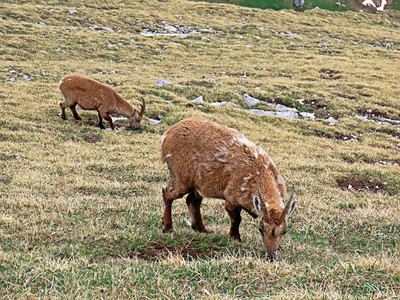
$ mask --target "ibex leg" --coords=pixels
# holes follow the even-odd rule
[[[164,233],[169,232],[173,230],[172,221],[171,210],[173,201],[178,198],[180,198],[184,195],[188,193],[189,192],[182,187],[178,187],[174,185],[170,182],[167,186],[162,189],[164,206],[164,213],[162,218],[163,230]]]
[[[208,232],[205,226],[204,226],[202,218],[200,209],[201,203],[203,198],[201,197],[199,193],[195,192],[192,192],[187,196],[186,201],[192,220],[192,222],[191,226],[193,230],[206,233]]]
[[[239,230],[239,228],[241,221],[241,215],[240,215],[242,208],[238,206],[232,205],[229,201],[225,201],[225,208],[227,211],[231,220],[230,236],[231,236],[239,241],[241,241]]]
[[[73,104],[75,105],[70,106],[70,110],[72,111],[73,115],[76,120],[81,120],[80,116],[77,114],[76,107],[77,104]]]

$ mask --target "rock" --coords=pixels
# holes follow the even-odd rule
[[[315,119],[315,115],[312,113],[304,112],[300,112],[299,115],[306,119],[310,119],[314,120]]]
[[[291,111],[277,111],[279,112],[273,111],[267,111],[259,109],[247,109],[249,110],[245,110],[245,111],[261,116],[266,116],[264,115],[273,116],[283,117],[291,119],[299,119],[299,115],[295,112]]]
[[[261,101],[257,99],[252,97],[247,94],[244,94],[243,99],[246,105],[249,106],[253,106],[259,103]]]
[[[288,107],[284,105],[280,104],[276,104],[268,103],[269,106],[274,109],[278,111],[283,111],[281,112],[287,111],[296,112],[299,111],[295,108]]]
[[[158,80],[155,82],[155,86],[159,86],[159,87],[167,85],[173,85],[175,84],[169,81],[165,80],[160,79],[162,80]]]
[[[270,116],[275,115],[276,112],[271,111],[267,111],[260,109],[247,109],[244,111],[261,116],[269,115]]]

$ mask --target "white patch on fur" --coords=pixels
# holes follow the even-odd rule
[[[285,205],[283,201],[281,197],[280,201],[280,205],[282,209],[283,207],[284,209]]]
[[[161,145],[162,145],[164,141],[167,136],[166,134],[163,134],[161,138]]]
[[[171,154],[167,154],[166,156],[165,154],[165,159],[169,158],[173,155]]]
[[[253,153],[254,156],[257,160],[258,156],[258,152],[256,151],[254,152]]]
[[[277,182],[279,185],[283,185],[284,183],[284,181],[281,175],[279,175],[277,181]]]
[[[270,157],[270,162],[276,169],[276,165],[272,159]]]
[[[241,192],[243,192],[247,190],[246,188],[242,186],[240,189]]]
[[[247,182],[248,181],[254,176],[251,174],[249,174],[249,175],[243,178],[243,180]]]
[[[268,156],[266,152],[259,146],[257,146],[257,153],[261,156],[267,157],[268,159]]]
[[[209,168],[209,164],[205,163],[201,163],[198,165],[204,167],[207,171],[211,171],[210,166]]]
[[[237,141],[241,144],[246,146],[250,148],[254,148],[257,146],[252,142],[250,141],[242,135],[241,137],[237,138]]]
[[[228,162],[227,161],[227,157],[229,152],[228,151],[226,147],[217,147],[217,152],[213,154],[214,158],[218,161],[224,163]]]
[[[63,80],[62,78],[59,82],[58,87],[59,89],[61,85],[62,85],[63,81]]]

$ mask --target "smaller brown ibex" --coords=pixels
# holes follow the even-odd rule
[[[103,117],[110,125],[114,131],[115,126],[110,115],[121,115],[127,117],[131,127],[134,129],[139,129],[141,120],[145,110],[145,102],[142,98],[142,104],[138,103],[134,108],[126,101],[111,87],[89,78],[79,75],[70,75],[60,80],[59,87],[64,96],[64,101],[60,103],[61,111],[61,118],[65,120],[66,119],[65,108],[69,107],[72,111],[73,115],[76,120],[81,120],[75,109],[76,105],[78,105],[85,110],[97,110],[99,118],[98,126],[102,129],[105,129],[102,120]]]
[[[202,219],[200,208],[203,197],[224,199],[226,209],[231,220],[230,235],[240,241],[239,227],[241,220],[241,211],[245,209],[251,216],[259,218],[259,228],[268,257],[272,262],[276,257],[281,239],[287,230],[288,219],[296,204],[293,200],[293,192],[286,205],[282,202],[286,192],[285,184],[273,161],[263,149],[247,139],[238,131],[215,123],[203,118],[190,118],[177,123],[164,133],[161,144],[163,160],[167,163],[170,174],[170,178],[166,186],[163,190],[164,214],[162,220],[164,233],[172,230],[171,206],[174,200],[188,194],[186,201],[192,220],[192,229],[202,232],[207,232]]]

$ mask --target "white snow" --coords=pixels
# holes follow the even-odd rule
[[[221,101],[223,102],[218,102],[210,103],[210,105],[215,106],[220,106],[224,104],[230,104],[235,105],[234,103],[226,101]]]
[[[371,6],[376,8],[376,5],[373,0],[365,0],[362,4],[362,5],[367,6]]]
[[[204,101],[203,100],[203,96],[200,96],[196,98],[190,101],[190,102],[195,103],[203,103]]]
[[[379,11],[383,11],[387,3],[387,0],[382,0],[381,5],[381,6],[376,9]]]
[[[162,120],[154,119],[149,118],[149,123],[152,124],[156,124],[154,125],[161,123]]]

